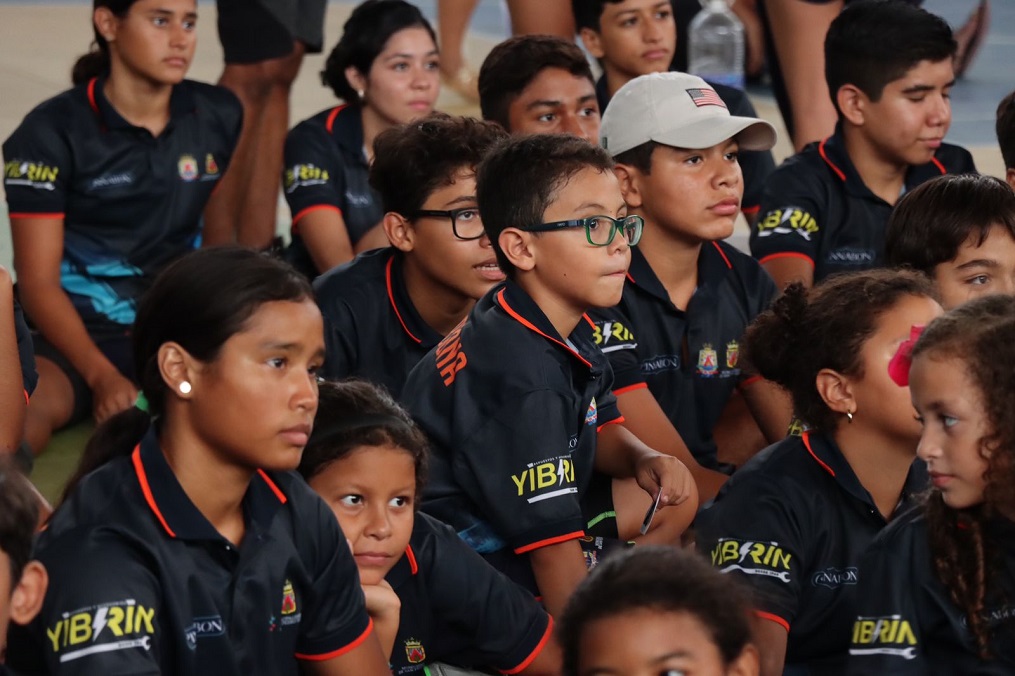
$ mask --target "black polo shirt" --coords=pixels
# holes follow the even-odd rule
[[[159,137],[129,123],[113,107],[103,94],[104,80],[99,77],[50,99],[35,107],[3,145],[5,164],[4,186],[11,216],[63,218],[64,240],[60,282],[91,334],[120,333],[135,320],[136,302],[163,267],[199,244],[202,211],[229,163],[242,125],[242,106],[233,94],[224,88],[186,80],[172,88],[169,123]]]
[[[583,537],[585,524],[580,502],[592,475],[598,428],[622,420],[613,395],[610,364],[595,344],[591,321],[581,321],[567,339],[560,336],[532,298],[517,284],[509,280],[491,290],[479,301],[465,321],[417,364],[408,377],[401,398],[432,443],[431,467],[421,509],[452,526],[463,540],[512,579],[535,589],[527,554],[540,547]]]
[[[799,153],[787,159],[768,179],[761,202],[760,216],[752,228],[750,238],[751,253],[763,263],[784,256],[803,258],[814,265],[814,281],[818,282],[833,273],[863,270],[884,266],[884,231],[893,207],[870,191],[857,172],[846,151],[840,124],[832,136],[823,141],[810,144]],[[975,173],[976,169],[970,152],[958,146],[943,143],[928,164],[910,167],[905,178],[905,191],[911,190],[927,180],[944,174]]]
[[[34,391],[38,382],[38,375],[35,363],[33,341],[30,331],[25,321],[23,313],[19,303],[15,299],[14,308],[14,324],[18,350],[24,392],[27,399]]]
[[[789,630],[785,664],[810,668],[812,673],[839,674],[844,668],[848,646],[848,632],[855,616],[856,584],[864,573],[860,565],[861,555],[886,522],[839,449],[829,437],[806,431],[802,436],[785,438],[748,461],[723,487],[713,504],[697,517],[697,547],[722,572],[736,575],[754,588],[757,613]],[[909,503],[911,495],[925,486],[924,463],[914,463],[904,489],[900,507]]]
[[[370,187],[368,180],[368,165],[365,152],[361,113],[358,107],[344,104],[321,112],[297,125],[288,132],[284,147],[283,191],[292,213],[292,241],[289,254],[292,262],[313,277],[318,273],[299,234],[299,222],[303,216],[317,210],[333,210],[340,213],[353,245],[368,231],[380,222],[384,213],[379,195]]]
[[[755,215],[760,207],[761,197],[765,182],[775,168],[774,160],[770,151],[741,151],[737,157],[742,170],[744,188],[741,209],[746,215]],[[711,82],[709,84],[725,103],[731,115],[755,118],[759,116],[746,94],[742,91],[733,87]],[[604,112],[610,99],[603,74],[596,83],[595,90],[600,111]]]
[[[504,673],[516,673],[529,664],[541,651],[552,634],[552,621],[533,595],[498,572],[465,544],[450,527],[424,514],[417,514],[410,542],[405,554],[385,578],[401,600],[400,622],[391,657],[392,673],[396,676],[423,672],[427,663],[444,662],[466,668],[495,668]]]
[[[410,371],[443,337],[422,320],[408,294],[403,275],[404,255],[393,247],[367,252],[317,278],[314,283],[315,294],[325,320],[326,357],[324,367],[325,378],[336,379],[355,376],[383,385],[397,398]]]
[[[69,502],[59,508],[38,540],[35,555],[48,568],[50,583],[40,616],[9,642],[8,663],[17,670],[66,674],[298,674],[297,658],[319,660],[337,656],[359,644],[371,630],[355,563],[331,511],[296,474],[257,471],[242,502],[247,532],[238,548],[222,537],[189,499],[170,468],[153,434],[149,434],[130,457],[120,457],[82,479]]]
[[[984,528],[987,546],[998,553],[996,568],[988,568],[989,587],[982,614],[992,635],[989,647],[993,658],[986,662],[979,659],[964,613],[957,607],[934,571],[928,539],[928,526],[922,510],[918,508],[897,519],[874,540],[863,560],[864,575],[858,588],[855,623],[849,628],[850,659],[847,673],[859,676],[869,674],[984,676],[1000,676],[1015,673],[1015,524],[999,516]]]
[[[718,468],[713,430],[735,388],[752,377],[740,367],[740,345],[747,325],[768,306],[778,291],[768,274],[751,258],[724,242],[703,243],[698,259],[698,285],[685,310],[677,308],[640,250],[633,247],[631,264],[621,302],[612,308],[594,310],[589,313],[596,325],[595,340],[609,359],[615,375],[615,395],[647,386],[700,464],[712,468]]]

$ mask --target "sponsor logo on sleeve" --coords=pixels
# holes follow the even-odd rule
[[[311,163],[305,164],[296,164],[285,170],[283,181],[284,189],[287,194],[291,193],[300,188],[327,184],[330,180],[330,176],[327,170],[318,167]]]
[[[763,238],[775,235],[786,235],[795,233],[807,241],[811,241],[811,237],[820,230],[814,217],[800,207],[788,206],[783,208],[770,210],[758,223],[758,236]]]
[[[59,174],[60,169],[40,162],[13,160],[5,163],[4,176],[4,182],[6,186],[21,186],[50,191],[55,190],[55,182]]]
[[[870,266],[874,264],[875,260],[875,250],[863,249],[851,247],[843,247],[829,252],[826,258],[827,262],[840,265],[859,266]]]
[[[138,604],[134,599],[125,599],[86,607],[62,613],[59,619],[45,629],[53,650],[61,663],[70,662],[90,655],[138,648],[150,652],[152,638],[155,633],[154,622],[155,610]]]
[[[907,660],[916,659],[918,642],[910,621],[901,615],[888,615],[884,616],[858,617],[854,624],[850,654],[857,656],[880,654],[900,657]]]
[[[813,574],[811,580],[813,587],[822,586],[833,589],[846,585],[857,585],[860,571],[855,567],[838,568],[830,567],[823,570],[818,571]]]
[[[721,537],[711,553],[712,564],[723,573],[738,571],[745,574],[776,578],[788,584],[791,578],[793,555],[784,549],[776,542],[755,541]]]
[[[436,366],[446,388],[454,383],[458,372],[465,368],[468,362],[466,354],[462,348],[460,337],[465,321],[464,319],[459,325],[448,334],[438,345],[435,352]]]
[[[570,456],[559,456],[534,463],[528,463],[523,471],[510,477],[516,491],[516,496],[525,498],[527,502],[531,504],[571,494],[577,494],[578,490],[575,484],[575,472],[573,463]]]
[[[604,320],[594,323],[594,339],[597,345],[605,353],[626,349],[633,349],[638,346],[633,333],[622,322]]]

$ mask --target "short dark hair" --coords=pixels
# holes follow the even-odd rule
[[[516,270],[502,251],[498,239],[501,232],[510,227],[526,227],[540,224],[547,209],[554,200],[559,189],[575,175],[586,168],[601,172],[612,171],[614,163],[606,151],[584,139],[566,134],[539,134],[509,138],[488,154],[477,169],[477,199],[484,226],[501,269],[511,278]]]
[[[390,445],[403,449],[414,459],[417,494],[421,492],[425,480],[428,462],[427,440],[408,413],[382,388],[365,380],[349,379],[342,381],[321,383],[319,387],[319,402],[312,434],[303,452],[298,471],[308,481],[327,467],[360,447]]]
[[[1015,90],[1001,100],[997,108],[995,129],[1006,170],[1015,168]]]
[[[497,142],[508,134],[496,123],[438,113],[433,113],[425,118],[387,130],[378,135],[374,143],[375,156],[369,174],[370,185],[380,194],[385,210],[398,213],[406,217],[419,210],[433,191],[451,183],[459,170],[474,168]]]
[[[1007,183],[995,177],[971,174],[942,176],[926,182],[906,194],[896,205],[889,219],[885,234],[885,253],[887,265],[894,267],[908,267],[932,277],[936,265],[956,259],[960,247],[971,237],[976,236],[978,245],[983,243],[993,226],[1002,226],[1015,240],[1015,193]]]
[[[617,155],[614,159],[617,164],[622,164],[632,166],[644,175],[650,175],[654,151],[660,144],[651,140],[623,152]]]
[[[834,275],[808,291],[799,283],[791,284],[779,298],[748,327],[744,341],[744,359],[765,378],[777,384],[790,393],[797,415],[811,427],[826,433],[834,432],[841,416],[829,409],[816,387],[816,376],[822,369],[829,368],[846,375],[863,377],[862,347],[876,329],[879,319],[903,298],[909,296],[936,298],[933,285],[925,275],[905,270],[876,269],[859,272]]]
[[[437,39],[432,27],[417,7],[404,0],[366,0],[355,8],[344,25],[342,36],[327,58],[324,69],[320,73],[323,84],[332,89],[336,96],[353,105],[358,105],[358,95],[346,78],[345,71],[351,65],[364,77],[368,75],[374,61],[394,34],[404,29],[417,27],[425,29],[436,44]]]
[[[591,83],[595,82],[587,59],[582,51],[573,43],[558,37],[545,35],[524,35],[510,38],[495,46],[488,55],[481,66],[478,81],[480,104],[483,119],[493,121],[510,131],[508,112],[511,104],[539,73],[548,68],[558,68],[577,76],[585,76]]]
[[[751,641],[750,608],[750,593],[737,579],[723,575],[694,553],[665,546],[640,546],[615,555],[597,566],[579,585],[569,600],[557,626],[557,638],[563,649],[564,676],[577,676],[580,645],[583,633],[591,623],[607,618],[645,609],[667,613],[688,613],[703,625],[727,665],[738,658]]]
[[[938,62],[955,57],[957,45],[950,28],[943,19],[903,0],[869,0],[850,4],[832,21],[825,39],[825,77],[833,103],[838,111],[837,93],[842,86],[851,84],[859,88],[871,101],[879,101],[887,84],[904,76],[907,71],[922,61]]]
[[[571,0],[572,9],[576,24],[576,28],[579,30],[587,28],[597,32],[600,30],[600,21],[606,4],[618,4],[624,0]]]
[[[25,567],[30,559],[33,547],[33,536],[36,529],[38,517],[38,504],[26,478],[17,471],[10,459],[0,459],[0,549],[9,557],[12,590],[20,580]],[[1,599],[0,603],[6,603],[7,599]]]

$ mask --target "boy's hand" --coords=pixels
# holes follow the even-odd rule
[[[366,609],[374,624],[374,630],[380,642],[386,658],[390,659],[391,652],[396,638],[400,620],[400,599],[386,580],[382,580],[376,585],[362,585],[366,603]]]
[[[674,457],[656,452],[644,455],[637,460],[635,477],[638,483],[650,496],[655,497],[661,490],[662,494],[659,500],[659,506],[678,505],[687,500],[695,491],[694,481],[688,468],[680,461]]]

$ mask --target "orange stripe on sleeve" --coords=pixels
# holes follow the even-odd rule
[[[535,648],[525,660],[515,667],[509,670],[503,671],[499,670],[501,673],[510,675],[519,673],[527,669],[544,648],[552,636],[554,627],[554,622],[552,616],[548,616],[548,624],[543,636]]]
[[[762,611],[755,610],[755,615],[760,618],[773,622],[785,628],[788,633],[790,630],[790,624],[784,619],[776,615]]]
[[[299,653],[293,653],[297,659],[312,661],[326,661],[340,656],[353,650],[363,643],[370,634],[374,627],[373,620],[370,619],[367,627],[361,635],[345,646],[337,650],[327,653],[318,655],[314,655]]]
[[[309,214],[316,211],[327,210],[336,212],[341,216],[342,214],[341,209],[333,205],[327,205],[324,204],[320,205],[315,205],[304,209],[298,212],[292,219],[291,227],[294,231],[299,221]]]
[[[613,390],[613,394],[618,397],[629,392],[634,391],[639,389],[643,389],[648,387],[647,383],[643,382],[635,383],[635,384],[616,389]]]
[[[523,554],[539,548],[561,543],[570,540],[580,538],[586,536],[583,530],[574,532],[535,542],[516,549],[514,550],[516,554]]]
[[[52,219],[63,219],[66,215],[63,213],[35,213],[15,212],[9,214],[9,218],[13,219],[18,218],[29,218]]]
[[[763,265],[767,262],[781,258],[798,258],[807,261],[813,268],[814,264],[813,258],[805,254],[797,252],[778,252],[765,256],[759,260],[759,264]]]
[[[619,416],[619,417],[612,420],[608,421],[597,427],[597,433],[601,431],[607,426],[619,424],[623,424],[626,420],[623,415]]]

